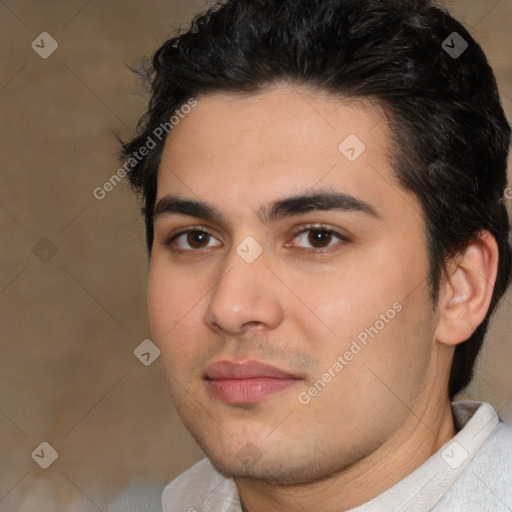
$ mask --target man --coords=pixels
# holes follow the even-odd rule
[[[424,511],[512,511],[512,434],[489,404],[451,401],[469,383],[488,323],[510,280],[509,224],[504,202],[510,129],[501,106],[494,76],[479,46],[458,22],[426,0],[227,0],[195,19],[190,30],[166,42],[156,53],[151,71],[152,99],[137,136],[122,147],[133,187],[142,192],[150,258],[148,293],[151,326],[177,411],[207,457],[167,486],[163,495],[164,511],[245,512]]]

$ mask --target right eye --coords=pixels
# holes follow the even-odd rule
[[[174,234],[167,240],[166,244],[174,248],[177,252],[188,251],[195,251],[210,247],[220,246],[221,244],[207,231],[203,229],[186,229]],[[209,243],[210,241],[216,241],[211,246]]]

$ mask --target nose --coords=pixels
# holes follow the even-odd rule
[[[213,289],[205,314],[205,319],[208,325],[219,334],[224,335],[228,334],[236,335],[252,329],[259,330],[274,329],[283,321],[284,315],[282,304],[283,286],[267,266],[268,262],[263,253],[255,262],[247,263],[234,250],[223,267],[223,274]]]

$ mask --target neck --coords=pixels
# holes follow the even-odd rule
[[[262,481],[240,479],[236,480],[244,512],[263,512],[269,510],[276,512],[302,512],[306,510],[314,510],[318,512],[340,512],[352,509],[369,501],[394,485],[416,469],[435,453],[456,434],[450,404],[448,398],[436,403],[425,403],[423,407],[416,407],[402,427],[394,436],[381,445],[368,456],[334,474],[317,481],[287,486],[278,486]]]

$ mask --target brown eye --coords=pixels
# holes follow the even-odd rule
[[[208,233],[200,231],[189,231],[186,235],[186,239],[188,244],[194,249],[198,249],[203,247],[205,242],[207,243],[209,239],[210,235]]]
[[[211,234],[206,231],[199,229],[190,229],[174,235],[173,235],[167,243],[167,245],[174,247],[176,251],[195,251],[207,248],[222,245]]]
[[[309,230],[308,238],[308,242],[314,247],[321,248],[325,247],[329,245],[332,239],[332,233],[328,231],[324,230]]]
[[[320,226],[306,226],[295,235],[293,245],[299,247],[312,250],[318,249],[320,253],[322,249],[327,249],[344,243],[349,241],[346,237],[335,231],[326,227]]]

